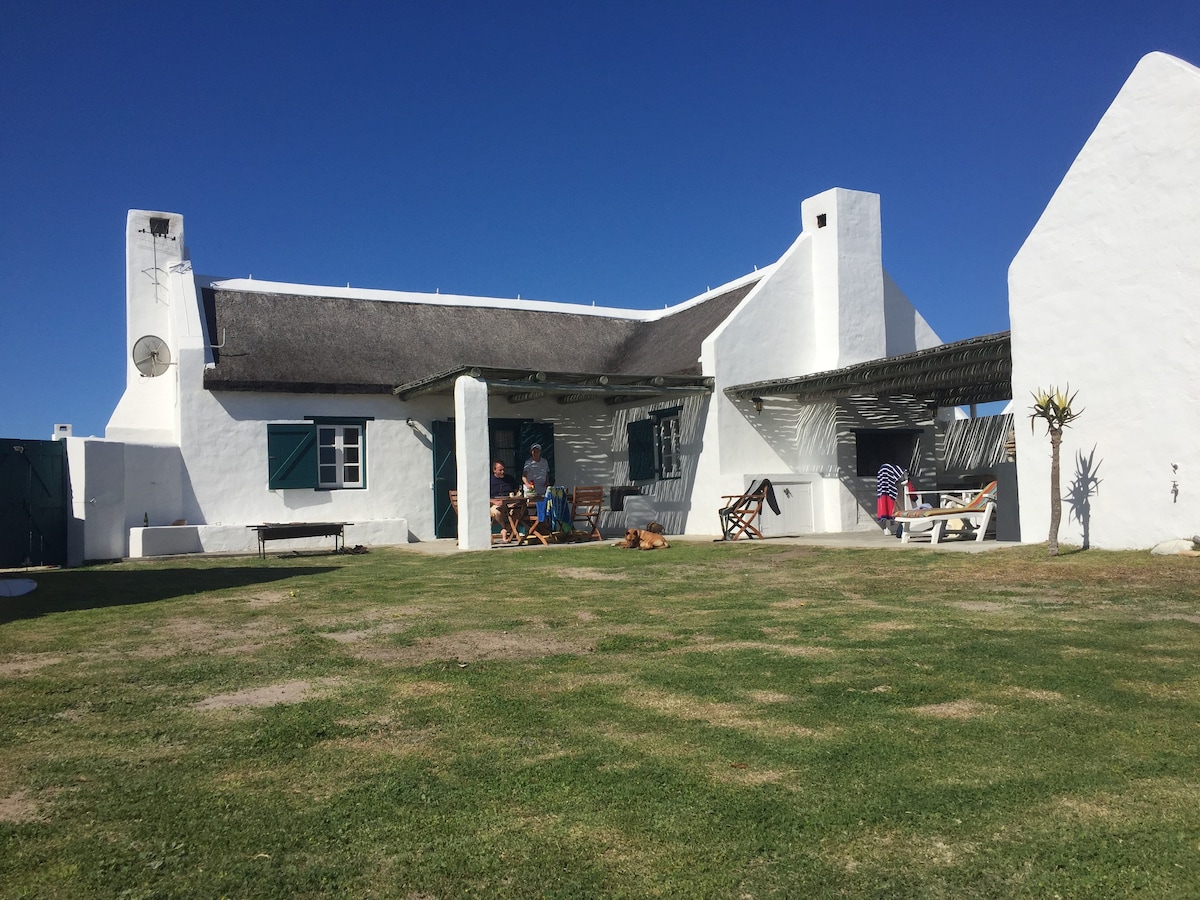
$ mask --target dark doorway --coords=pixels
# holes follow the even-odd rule
[[[915,462],[914,457],[918,439],[922,433],[922,429],[856,429],[853,431],[856,447],[856,474],[860,477],[875,477],[884,462],[890,462],[910,471]]]

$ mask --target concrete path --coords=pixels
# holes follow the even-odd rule
[[[902,544],[900,540],[878,530],[768,538],[763,540],[730,542],[730,546],[767,545],[796,545],[835,548],[873,549],[920,552],[981,552],[1021,546],[1019,542],[1001,542],[991,539],[980,542],[972,540],[947,540],[937,545],[922,541]],[[610,548],[616,542],[614,538],[603,541],[544,546],[536,542],[524,545],[497,545],[490,549],[498,551],[531,550],[563,551],[574,549],[589,549]],[[437,539],[437,540],[399,545],[399,549],[435,555],[459,553],[456,539]],[[665,535],[670,542],[718,543],[715,535]]]

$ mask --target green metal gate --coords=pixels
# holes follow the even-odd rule
[[[54,441],[0,439],[0,567],[7,568],[26,566],[67,565],[68,500],[65,443]]]

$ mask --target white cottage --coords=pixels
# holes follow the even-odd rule
[[[186,551],[251,550],[256,540],[247,527],[264,522],[352,521],[347,540],[365,544],[402,543],[455,535],[465,549],[489,546],[486,499],[489,456],[517,465],[534,439],[545,445],[558,484],[603,484],[610,492],[601,527],[609,533],[656,518],[672,532],[714,534],[720,499],[767,475],[779,486],[783,513],[764,522],[768,533],[835,532],[873,528],[873,475],[881,459],[908,460],[922,488],[1001,479],[998,529],[1007,537],[1040,542],[1048,530],[1048,442],[1005,416],[954,422],[954,406],[1015,398],[1020,409],[1035,388],[1070,384],[1085,411],[1064,441],[1065,541],[1100,547],[1139,547],[1200,532],[1192,493],[1200,489],[1200,407],[1189,398],[1200,373],[1200,69],[1157,52],[1144,57],[1092,134],[1009,269],[1012,333],[942,344],[882,268],[879,197],[836,188],[802,202],[802,232],[776,263],[683,303],[655,312],[534,302],[201,278],[192,272],[179,214],[131,211],[127,231],[127,388],[102,440],[67,437],[73,511],[70,561]],[[449,509],[450,488],[459,490],[461,519]],[[1016,437],[1016,472],[1003,458]]]
[[[1200,69],[1163,53],[1151,53],[1139,63],[1080,152],[1009,269],[1013,396],[1027,409],[1032,391],[1054,385],[1076,391],[1084,414],[1065,433],[1062,449],[1063,542],[1111,549],[1145,547],[1200,532],[1200,405],[1195,400],[1200,364]],[[1021,533],[1026,541],[1045,541],[1049,522],[1049,441],[1043,434],[1019,428],[1018,467],[1022,486]]]
[[[787,487],[782,515],[766,524],[775,532],[833,532],[873,527],[873,478],[852,457],[856,432],[872,454],[887,452],[888,431],[918,458],[934,455],[926,440],[936,409],[902,399],[863,405],[834,396],[810,402],[764,400],[745,388],[935,347],[941,342],[882,268],[879,199],[875,194],[833,189],[802,202],[802,233],[776,263],[673,307],[651,312],[552,303],[205,278],[193,273],[179,214],[134,210],[127,224],[127,387],[102,439],[67,438],[75,520],[72,561],[193,551],[248,550],[256,545],[250,526],[265,522],[345,521],[350,543],[391,544],[455,535],[465,549],[489,546],[486,495],[489,456],[519,464],[534,439],[544,444],[557,484],[603,484],[609,491],[601,528],[610,533],[655,517],[673,532],[714,534],[721,494],[742,492],[750,479],[768,474]],[[449,509],[448,489],[458,489],[461,520]]]

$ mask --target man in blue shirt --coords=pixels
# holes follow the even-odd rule
[[[515,485],[506,478],[504,462],[496,459],[492,465],[492,473],[490,479],[491,517],[501,528],[501,540],[506,543],[517,537],[514,526],[526,516],[526,505],[523,498],[511,496],[515,491]]]

